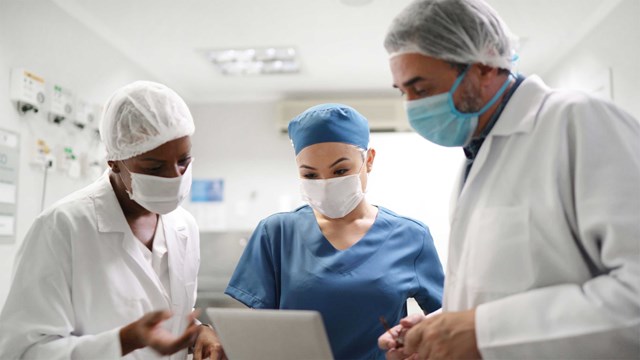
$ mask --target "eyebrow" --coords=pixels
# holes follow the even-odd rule
[[[142,161],[149,161],[160,162],[164,162],[164,160],[162,160],[154,158],[143,158],[139,160]]]
[[[424,78],[420,76],[417,76],[407,81],[402,84],[403,87],[407,87],[411,86],[420,81],[425,80]],[[398,88],[398,86],[394,84],[393,85],[394,88]]]
[[[339,163],[346,160],[350,160],[348,159],[349,158],[343,157],[337,160],[329,166],[329,168],[333,167]]]
[[[156,162],[163,163],[166,161],[161,159],[151,157],[147,157],[145,158],[140,159],[140,161],[151,161]],[[191,156],[190,152],[186,152],[180,156],[180,160],[181,159],[187,158]]]
[[[342,157],[337,160],[330,165],[329,168],[333,167],[339,163],[343,161],[349,160],[348,158],[344,157]],[[302,164],[304,165],[300,165],[299,168],[303,168],[311,170],[317,170],[316,168],[306,165]]]

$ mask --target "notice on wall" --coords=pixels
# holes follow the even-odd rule
[[[15,218],[11,216],[1,215],[0,216],[0,236],[12,236],[14,235],[15,223]]]
[[[224,201],[224,179],[219,178],[215,179],[195,179],[192,181],[190,201],[187,208],[192,214],[196,220],[201,231],[213,231],[226,229],[226,210],[227,206]]]
[[[18,174],[19,164],[19,134],[9,131],[0,129],[0,243],[11,243],[15,242],[16,211]]]
[[[191,192],[191,202],[223,202],[224,179],[195,179],[192,181]]]
[[[17,195],[16,196],[16,191],[17,189],[15,184],[4,183],[0,182],[0,203],[9,204],[15,204]]]

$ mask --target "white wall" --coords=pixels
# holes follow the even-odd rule
[[[196,122],[196,132],[193,138],[194,178],[223,178],[225,183],[224,202],[218,205],[185,204],[199,220],[201,230],[252,230],[261,219],[275,212],[290,210],[301,204],[293,149],[287,135],[278,130],[276,124],[276,105],[272,103],[212,104],[190,106]],[[461,149],[450,149],[431,144],[414,133],[373,133],[370,145],[378,151],[373,170],[370,175],[367,197],[372,203],[386,207],[400,214],[418,219],[429,226],[444,265],[447,253],[448,223],[448,205],[454,178],[464,157]]]
[[[544,80],[552,87],[584,88],[588,91],[595,79],[600,77],[607,69],[611,69],[611,88],[614,102],[640,120],[640,64],[640,24],[638,20],[640,16],[640,0],[623,0],[593,31],[580,41],[578,45],[547,74],[543,74]]]
[[[43,77],[48,81],[55,81],[69,88],[87,100],[101,104],[114,89],[134,80],[149,77],[144,69],[134,65],[114,49],[63,12],[49,1],[0,1],[0,128],[19,133],[21,138],[21,156],[19,173],[16,240],[14,244],[0,244],[0,308],[4,303],[9,289],[11,273],[16,252],[31,223],[40,211],[43,179],[43,171],[29,165],[33,137],[41,137],[51,144],[73,145],[82,149],[90,148],[83,135],[75,135],[67,129],[48,124],[43,111],[36,115],[20,116],[9,98],[10,72],[13,67],[23,67]],[[73,180],[60,172],[52,171],[49,176],[45,206],[55,201],[90,182],[89,177]]]
[[[286,134],[279,132],[276,125],[276,105],[272,103],[237,103],[233,104],[215,104],[191,105],[190,108],[196,124],[196,131],[193,137],[194,179],[224,178],[224,202],[219,205],[200,207],[196,204],[184,204],[198,219],[202,230],[242,230],[251,229],[263,218],[276,211],[289,210],[298,204],[297,172],[293,158],[293,149]],[[205,210],[209,215],[201,214]]]

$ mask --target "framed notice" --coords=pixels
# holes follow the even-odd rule
[[[195,179],[192,181],[191,192],[191,202],[223,202],[224,179]]]
[[[0,129],[0,243],[11,243],[15,242],[15,238],[17,199],[17,191],[19,160],[19,136],[17,133]]]

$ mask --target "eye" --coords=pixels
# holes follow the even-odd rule
[[[425,96],[427,93],[427,91],[422,89],[415,89],[414,92],[416,96]]]
[[[317,174],[313,173],[306,173],[301,176],[305,179],[315,179],[317,178]]]
[[[432,95],[434,92],[434,88],[431,84],[424,82],[419,82],[421,83],[414,84],[414,85],[411,89],[412,93],[415,97],[420,98]]]
[[[423,97],[427,96],[432,93],[432,88],[427,86],[417,86],[419,87],[414,87],[412,90],[413,94],[417,97]]]
[[[339,175],[340,176],[346,174],[349,170],[350,169],[341,168],[343,169],[338,169],[335,171],[334,172],[335,175]]]
[[[145,170],[145,172],[152,173],[159,172],[162,168],[162,166],[155,166],[151,167],[147,167]]]
[[[186,166],[190,163],[191,157],[187,157],[187,158],[182,159],[178,161],[179,166]]]

